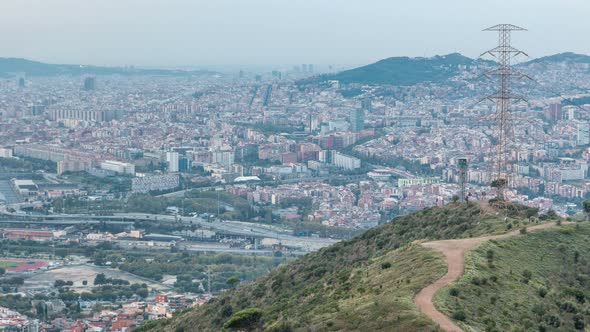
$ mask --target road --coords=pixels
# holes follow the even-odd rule
[[[95,224],[104,223],[110,225],[131,225],[135,222],[127,221],[110,221],[88,220],[57,220],[35,221],[11,220],[4,220],[0,219],[0,224],[14,224],[25,225],[23,224],[30,225],[59,225],[68,226],[82,224]]]
[[[443,254],[448,267],[448,271],[443,277],[421,290],[414,298],[414,302],[422,312],[438,324],[444,330],[450,332],[462,332],[464,331],[448,317],[436,309],[433,303],[433,298],[437,291],[449,284],[455,281],[463,274],[465,265],[464,258],[466,251],[474,248],[478,245],[485,241],[505,238],[518,235],[521,230],[516,230],[505,234],[464,239],[435,241],[423,243],[422,246],[433,249]],[[549,228],[555,226],[555,223],[549,223],[528,227],[527,230],[532,231]]]

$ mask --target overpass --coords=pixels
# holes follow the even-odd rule
[[[103,223],[119,225],[131,225],[137,222],[163,221],[173,223],[181,223],[187,225],[198,225],[206,229],[214,230],[218,235],[225,236],[232,236],[245,238],[258,239],[270,238],[282,243],[297,243],[306,248],[319,248],[338,242],[332,239],[292,236],[292,230],[271,225],[234,221],[206,221],[200,218],[194,217],[180,217],[168,215],[141,214],[139,213],[123,213],[110,216],[75,215],[53,214],[55,215],[38,215],[10,213],[0,207],[0,215],[4,215],[4,220],[0,219],[0,224],[60,225],[65,225],[96,224]]]

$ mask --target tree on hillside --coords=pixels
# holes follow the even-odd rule
[[[65,248],[58,248],[60,249],[55,249],[55,255],[61,257],[62,259],[66,257],[68,254],[68,250]]]
[[[586,200],[584,201],[583,202],[583,210],[586,215],[588,221],[590,218],[590,200]]]
[[[262,315],[263,313],[261,309],[255,308],[248,308],[235,313],[227,320],[223,327],[227,329],[239,331],[238,330],[252,331],[256,330],[259,326],[261,322]]]
[[[107,283],[107,279],[104,273],[97,274],[94,281],[94,285],[98,285],[105,284]]]
[[[229,287],[232,288],[240,282],[240,278],[237,276],[231,276],[226,282]]]

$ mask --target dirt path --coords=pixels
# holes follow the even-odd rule
[[[424,247],[431,248],[442,253],[445,257],[446,262],[448,266],[448,272],[441,278],[420,291],[414,298],[414,302],[420,310],[438,324],[446,331],[451,332],[463,332],[463,330],[458,326],[448,317],[436,309],[433,303],[433,297],[437,291],[452,282],[456,280],[463,274],[464,268],[464,256],[465,252],[488,240],[505,238],[520,234],[520,230],[516,230],[506,234],[464,239],[435,241],[423,243]],[[549,223],[527,227],[527,231],[531,231],[553,227],[556,223]]]

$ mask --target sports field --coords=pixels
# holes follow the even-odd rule
[[[7,271],[11,271],[15,272],[20,271],[34,270],[48,265],[48,261],[35,260],[31,260],[9,259],[4,259],[0,258],[0,268],[4,268]]]

